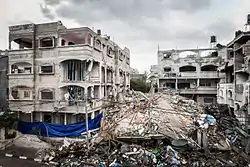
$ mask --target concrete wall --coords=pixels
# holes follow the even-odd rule
[[[8,101],[7,103],[8,96],[7,92],[8,88],[8,75],[7,77],[8,69],[8,57],[3,54],[5,53],[1,53],[1,50],[0,53],[0,108],[4,107],[8,107]]]

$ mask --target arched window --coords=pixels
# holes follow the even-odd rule
[[[196,71],[196,67],[195,66],[191,66],[187,65],[188,66],[183,66],[179,68],[179,71],[182,72],[192,72]]]
[[[205,65],[201,67],[201,71],[217,71],[217,66],[213,65]]]

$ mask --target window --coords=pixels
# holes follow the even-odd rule
[[[24,98],[30,98],[30,91],[24,91]]]
[[[53,38],[51,37],[47,37],[40,40],[40,47],[53,47],[54,45]]]
[[[48,90],[46,91],[41,91],[41,99],[44,100],[53,100],[53,92]]]
[[[17,90],[12,90],[11,95],[12,95],[14,99],[19,99],[18,92]]]
[[[41,66],[41,73],[53,73],[53,66],[51,65],[47,65],[49,66]]]

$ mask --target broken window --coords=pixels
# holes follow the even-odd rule
[[[196,71],[196,67],[192,66],[183,66],[179,68],[179,71],[182,72],[192,72]]]
[[[53,100],[53,91],[48,90],[44,90],[42,91],[41,92],[41,99],[44,100]]]
[[[53,73],[53,66],[52,65],[49,65],[45,66],[41,66],[41,73]]]
[[[53,47],[54,45],[53,38],[51,37],[45,37],[47,38],[42,38],[40,41],[40,46],[41,48],[46,47]]]

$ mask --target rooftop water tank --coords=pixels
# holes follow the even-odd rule
[[[216,37],[217,36],[211,36],[210,43],[216,43],[217,42]]]

